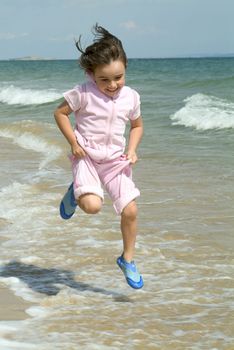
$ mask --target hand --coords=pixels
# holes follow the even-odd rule
[[[71,151],[74,157],[75,156],[77,158],[82,158],[86,156],[86,153],[82,147],[77,143],[73,144],[75,145],[71,145]]]
[[[131,164],[135,164],[138,160],[138,158],[136,152],[133,152],[129,151],[127,155],[127,159],[131,161],[130,162]]]

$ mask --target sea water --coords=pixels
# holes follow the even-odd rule
[[[134,167],[134,179],[141,192],[141,197],[137,200],[139,209],[139,230],[137,242],[136,261],[146,285],[139,291],[132,290],[126,283],[115,262],[122,250],[119,218],[114,212],[110,199],[106,196],[102,211],[93,217],[78,210],[72,219],[64,221],[59,217],[59,203],[72,179],[68,156],[69,146],[54,123],[53,111],[62,100],[62,93],[83,81],[85,77],[76,61],[0,61],[0,157],[1,161],[0,222],[0,282],[23,299],[32,302],[27,310],[28,318],[22,321],[0,322],[0,348],[4,350],[21,349],[53,350],[90,349],[181,349],[234,349],[233,302],[234,159],[234,58],[199,58],[194,59],[139,59],[129,60],[126,83],[140,92],[142,113],[145,128],[144,137],[138,151],[139,161]]]

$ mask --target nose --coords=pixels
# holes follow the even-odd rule
[[[115,81],[110,81],[108,87],[109,88],[114,90],[115,88],[116,90],[117,85]]]

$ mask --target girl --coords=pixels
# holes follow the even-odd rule
[[[140,101],[138,93],[129,87],[125,86],[125,72],[127,65],[127,60],[125,52],[119,39],[97,24],[94,28],[94,42],[83,51],[81,44],[81,36],[75,46],[81,53],[79,61],[80,65],[87,73],[88,81],[64,93],[64,100],[55,111],[55,119],[59,128],[71,146],[71,161],[74,181],[70,186],[60,205],[60,214],[64,219],[68,219],[74,214],[77,204],[85,213],[94,214],[101,210],[103,199],[103,186],[109,194],[117,214],[121,215],[121,229],[123,240],[123,254],[117,259],[117,263],[123,272],[128,284],[133,288],[138,289],[143,287],[143,280],[137,269],[133,259],[135,247],[137,228],[137,206],[135,200],[140,194],[132,179],[132,170],[131,165],[136,163],[137,159],[136,150],[143,133],[143,123],[140,114]],[[130,131],[127,151],[124,155],[125,143],[124,133],[127,121],[130,121]],[[74,132],[69,119],[69,115],[74,112],[76,123]]]

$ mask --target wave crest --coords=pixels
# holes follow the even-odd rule
[[[10,105],[30,105],[37,104],[35,105],[43,104],[55,101],[61,98],[62,96],[61,94],[51,89],[45,90],[40,90],[26,89],[15,87],[14,85],[10,85],[10,86],[0,88],[0,102]]]
[[[62,151],[58,146],[51,144],[41,137],[32,133],[28,131],[17,131],[10,127],[8,128],[4,128],[0,129],[0,137],[7,138],[12,140],[14,144],[16,144],[22,148],[43,154],[44,157],[39,166],[39,169],[46,167],[49,163],[57,159],[61,155]]]
[[[184,100],[185,106],[183,107],[170,117],[173,122],[172,125],[182,125],[186,127],[192,127],[198,130],[206,130],[219,129],[234,128],[234,103],[213,96],[209,96],[204,94],[196,94],[189,97]]]

